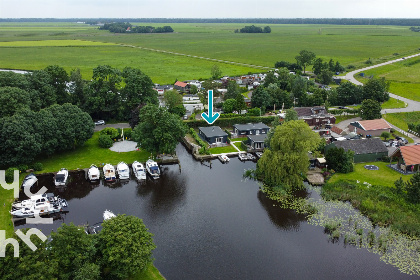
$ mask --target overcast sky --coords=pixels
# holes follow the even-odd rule
[[[420,18],[420,0],[295,0],[170,0],[49,0],[0,0],[0,18],[97,18],[101,17],[112,18],[345,18]]]

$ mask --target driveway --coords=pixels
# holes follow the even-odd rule
[[[125,128],[130,128],[130,125],[127,123],[118,123],[114,124],[98,125],[95,126],[94,131],[99,131],[107,127],[122,128],[120,129]]]

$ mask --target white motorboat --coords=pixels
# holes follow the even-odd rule
[[[223,163],[226,163],[230,161],[229,157],[226,156],[228,155],[223,154],[219,154],[221,155],[218,155],[219,160]]]
[[[129,169],[128,165],[124,162],[120,162],[117,166],[117,173],[120,180],[124,180],[129,179]]]
[[[148,159],[146,163],[146,169],[149,174],[150,174],[153,179],[158,179],[160,176],[160,171],[159,167],[157,163],[151,159]]]
[[[104,168],[103,166],[104,177],[106,181],[110,182],[115,180],[116,179],[115,172],[115,167],[110,164],[105,164]]]
[[[100,173],[99,168],[95,165],[92,164],[88,170],[88,180],[92,181],[91,182],[95,181],[99,181],[100,177]]]
[[[29,189],[34,185],[36,184],[38,180],[34,173],[31,173],[25,177],[22,183],[21,187],[22,189],[29,188]]]
[[[253,154],[249,153],[246,154],[246,155],[248,158],[248,160],[253,160],[251,161],[256,160],[256,158]]]
[[[59,170],[55,176],[55,186],[62,186],[66,185],[68,177],[68,170],[64,168],[63,167],[60,171]]]
[[[117,216],[112,212],[108,210],[105,210],[103,214],[103,217],[104,221],[115,217]]]
[[[257,152],[255,153],[257,157],[257,158],[261,158],[263,153],[261,152]]]
[[[29,198],[29,199],[12,203],[12,209],[15,210],[23,208],[30,208],[33,204],[40,203],[45,203],[49,201],[50,203],[54,203],[58,202],[58,197],[55,197],[54,194],[50,193],[45,193],[41,195],[34,195]]]
[[[15,218],[27,218],[44,215],[60,212],[63,208],[68,206],[68,204],[66,200],[65,199],[57,198],[55,202],[49,202],[51,201],[47,199],[41,201],[40,199],[38,200],[30,206],[29,207],[25,207],[13,210],[13,208],[10,212],[13,216]]]
[[[132,165],[133,172],[135,176],[138,180],[145,180],[146,178],[146,172],[144,167],[143,164],[139,163],[140,162],[135,161]]]

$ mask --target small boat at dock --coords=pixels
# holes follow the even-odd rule
[[[226,156],[228,155],[223,154],[219,154],[221,155],[218,155],[219,160],[223,163],[226,163],[230,161],[229,157]]]
[[[150,176],[154,179],[158,179],[160,176],[160,171],[159,167],[157,163],[151,159],[148,159],[146,163],[146,169]]]
[[[256,156],[258,159],[262,157],[263,153],[261,152],[256,152],[256,154],[255,152]]]
[[[68,176],[68,170],[64,168],[63,167],[60,171],[59,170],[55,176],[55,186],[65,186],[67,182]]]
[[[139,163],[140,162],[135,161],[132,165],[133,172],[135,176],[138,180],[145,180],[146,178],[146,172],[144,167],[143,164]]]
[[[95,165],[92,164],[88,170],[88,180],[92,182],[95,182],[100,180],[100,173],[99,168]]]
[[[22,189],[29,188],[29,189],[36,184],[38,180],[35,174],[33,173],[29,173],[24,179],[21,186]]]
[[[129,179],[129,169],[128,165],[124,162],[120,162],[117,166],[117,173],[120,180],[124,180]]]
[[[59,212],[64,208],[68,206],[67,200],[57,197],[52,194],[46,194],[38,197],[37,195],[31,197],[31,199],[16,203],[12,204],[12,209],[10,212],[13,216],[13,218],[29,218],[37,216],[46,215]]]
[[[115,181],[116,177],[115,173],[115,169],[113,165],[109,164],[105,164],[105,166],[103,168],[104,175],[105,181],[110,182]]]
[[[245,161],[249,159],[248,158],[246,154],[247,153],[240,153],[239,152],[238,157],[241,161]]]

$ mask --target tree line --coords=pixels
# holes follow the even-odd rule
[[[263,28],[252,25],[250,26],[245,26],[245,27],[238,30],[237,28],[235,31],[235,33],[239,33],[237,32],[244,33],[271,33],[271,28],[268,26],[266,26]]]
[[[38,248],[34,251],[14,233],[13,238],[19,242],[19,257],[13,257],[13,247],[9,245],[6,249],[5,256],[0,263],[0,278],[4,280],[19,279],[72,279],[76,280],[125,279],[132,277],[149,266],[153,261],[152,252],[156,247],[153,241],[152,236],[140,218],[132,216],[120,215],[102,222],[103,229],[97,234],[86,234],[84,228],[76,226],[72,223],[68,225],[62,224],[56,231],[51,233],[51,238],[44,243],[38,238],[31,238],[31,242]],[[23,229],[22,232],[26,234],[28,229]]]
[[[98,29],[105,30],[109,30],[110,32],[117,33],[169,33],[174,32],[174,31],[171,26],[156,27],[150,26],[134,26],[128,22],[114,22],[110,23],[106,23]]]
[[[374,78],[367,81],[365,85],[359,86],[353,84],[349,82],[344,81],[335,89],[319,88],[314,81],[305,78],[299,75],[290,74],[288,68],[280,68],[275,76],[274,72],[268,73],[263,83],[258,88],[254,90],[251,99],[251,105],[255,108],[261,108],[263,112],[267,109],[273,109],[275,104],[276,109],[285,108],[298,107],[327,105],[342,106],[352,104],[359,104],[366,99],[371,99],[381,103],[389,100],[389,83],[383,78]]]
[[[63,19],[55,18],[1,18],[0,22],[83,22],[93,24],[108,22],[124,22],[122,21],[137,22],[164,23],[236,23],[289,24],[325,24],[348,25],[388,25],[411,26],[420,26],[420,19],[396,18],[67,18]]]

